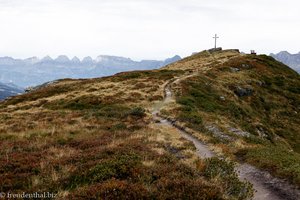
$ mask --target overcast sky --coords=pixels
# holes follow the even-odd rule
[[[76,55],[80,58],[89,55],[93,57],[100,55],[116,55],[128,57],[135,59],[161,59],[175,55],[186,56],[194,52],[212,48],[214,44],[213,35],[216,33],[220,35],[218,46],[225,48],[237,48],[247,52],[253,49],[260,53],[277,52],[281,50],[286,50],[297,54],[300,50],[299,38],[300,34],[300,0],[294,0],[160,0],[0,0],[0,56],[10,56],[21,58],[36,56],[42,57],[48,55],[55,57],[62,54],[72,57]]]

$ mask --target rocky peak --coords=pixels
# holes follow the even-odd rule
[[[61,63],[66,63],[70,62],[70,60],[67,56],[63,55],[58,56],[55,60],[56,62]]]

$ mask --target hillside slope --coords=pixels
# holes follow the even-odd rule
[[[297,54],[290,54],[290,53],[286,51],[282,51],[276,54],[271,54],[270,56],[274,57],[277,60],[289,66],[293,69],[299,73],[300,73],[300,52]]]
[[[0,100],[2,100],[8,97],[17,95],[24,92],[22,89],[17,87],[13,85],[6,84],[0,83]]]
[[[241,55],[236,49],[212,53],[205,51],[170,65],[160,70],[127,72],[104,78],[79,80],[68,79],[59,81],[20,96],[15,97],[0,104],[0,173],[2,178],[0,182],[0,190],[5,192],[10,191],[50,191],[58,193],[58,197],[70,199],[102,198],[143,199],[247,199],[253,195],[252,187],[246,182],[240,181],[234,169],[233,161],[247,162],[271,172],[274,176],[288,178],[294,185],[299,185],[299,167],[300,162],[299,149],[299,93],[300,79],[296,72],[266,56]],[[160,115],[171,120],[177,125],[186,129],[197,138],[207,143],[216,154],[228,157],[231,161],[215,158],[203,159],[199,158],[193,144],[184,138],[176,128],[161,125],[154,116],[161,110]],[[165,88],[169,88],[176,98],[167,104],[161,103],[166,95]]]
[[[300,110],[300,76],[295,71],[267,56],[240,55],[232,58],[225,62],[210,67],[206,70],[171,85],[172,90],[177,94],[176,105],[165,110],[164,114],[177,120],[195,131],[208,136],[208,141],[215,144],[216,150],[223,154],[248,162],[265,170],[269,170],[273,175],[285,178],[289,178],[291,182],[300,185],[300,168],[298,167],[300,163],[300,126],[299,114]],[[195,55],[195,58],[186,62],[199,61]],[[203,53],[197,56],[202,57]]]

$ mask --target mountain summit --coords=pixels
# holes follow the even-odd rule
[[[42,58],[40,62],[50,62],[54,60],[49,56],[44,56],[46,57]]]
[[[70,60],[71,61],[68,57],[64,55],[62,55],[58,56],[55,60],[55,62],[56,62],[60,64],[69,64]]]
[[[289,66],[295,70],[299,73],[300,73],[300,52],[297,54],[290,54],[290,53],[286,51],[282,51],[277,54],[271,54],[269,55],[273,57],[277,60]]]

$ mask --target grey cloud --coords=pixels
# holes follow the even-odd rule
[[[175,54],[188,55],[192,52],[211,47],[211,35],[216,32],[222,35],[220,39],[220,46],[246,49],[253,48],[267,53],[279,49],[299,52],[299,45],[292,40],[300,34],[300,14],[298,10],[300,4],[298,0],[254,0],[250,1],[230,0],[113,0],[0,0],[0,23],[2,27],[0,34],[0,56],[6,56],[29,57],[35,55],[39,56],[65,54],[72,56],[94,55],[101,54],[113,54],[136,58],[163,58]],[[274,41],[282,41],[276,48]],[[263,44],[256,41],[268,41]]]

